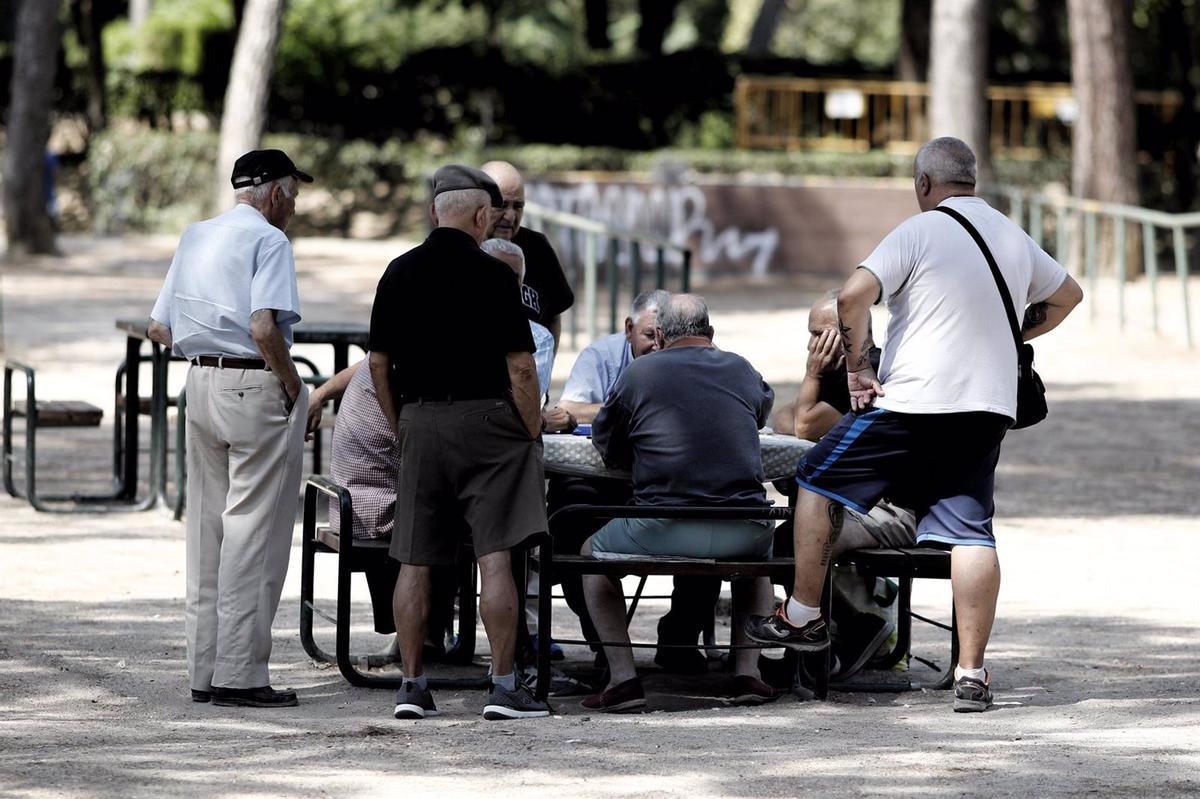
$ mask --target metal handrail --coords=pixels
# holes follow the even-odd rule
[[[653,249],[653,288],[667,288],[668,265],[679,267],[679,291],[689,291],[691,282],[692,250],[687,246],[650,232],[626,229],[575,214],[528,202],[525,207],[525,216],[531,226],[539,227],[552,242],[558,239],[558,249],[571,285],[583,287],[583,328],[588,344],[599,335],[599,276],[601,262],[606,267],[609,331],[616,333],[621,323],[620,298],[627,284],[631,299],[647,287],[643,283],[646,260],[642,248]],[[571,311],[568,328],[571,346],[576,348],[579,329],[578,303]],[[621,254],[623,245],[626,256],[623,264]]]
[[[1076,222],[1082,221],[1083,237],[1083,269],[1093,300],[1089,305],[1092,321],[1097,317],[1096,288],[1099,271],[1098,220],[1104,218],[1113,224],[1118,290],[1118,316],[1120,330],[1125,326],[1125,287],[1128,277],[1126,238],[1128,225],[1141,225],[1144,267],[1150,289],[1152,328],[1156,334],[1159,330],[1158,277],[1160,269],[1157,236],[1159,229],[1171,231],[1174,270],[1178,279],[1186,341],[1189,349],[1194,349],[1188,281],[1189,271],[1186,230],[1200,227],[1200,212],[1172,213],[1125,204],[1100,201],[1063,195],[1052,195],[1018,187],[994,186],[982,193],[1007,204],[1009,217],[1028,231],[1035,242],[1042,247],[1049,209],[1053,214],[1055,235],[1054,253],[1059,262],[1065,262],[1069,253],[1077,251],[1080,224],[1069,224],[1074,216]]]

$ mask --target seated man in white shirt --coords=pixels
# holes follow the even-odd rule
[[[634,299],[629,316],[625,319],[623,332],[613,333],[594,342],[581,351],[566,382],[560,402],[561,407],[572,414],[579,423],[591,423],[622,373],[634,359],[657,349],[654,334],[658,310],[671,294],[665,290],[654,290],[641,293]]]

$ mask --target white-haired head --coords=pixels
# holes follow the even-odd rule
[[[480,246],[484,252],[495,257],[509,265],[517,275],[519,282],[524,283],[525,265],[524,253],[521,247],[508,240],[500,238],[491,238],[482,242]]]
[[[712,339],[713,329],[710,324],[708,310],[705,300],[698,294],[673,294],[659,307],[657,325],[661,333],[664,346],[687,337],[700,337]]]
[[[914,178],[919,180],[922,175],[927,176],[933,187],[952,185],[965,186],[975,186],[976,182],[977,168],[975,155],[969,146],[958,138],[946,136],[933,139],[921,147],[914,160]]]

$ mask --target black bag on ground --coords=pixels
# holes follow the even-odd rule
[[[939,206],[932,210],[944,213],[959,222],[979,246],[990,268],[1006,312],[1017,353],[1018,365],[1017,400],[1016,420],[1011,429],[1020,429],[1034,425],[1043,420],[1048,414],[1044,385],[1040,377],[1033,368],[1034,352],[1032,345],[1023,341],[1018,320],[1011,297],[993,256],[978,231],[964,216],[950,208]]]

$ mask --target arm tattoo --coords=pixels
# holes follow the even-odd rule
[[[820,562],[822,567],[828,567],[831,560],[833,547],[842,532],[845,511],[843,506],[836,502],[830,501],[827,505],[827,513],[830,526],[830,533],[823,548]]]
[[[843,348],[848,354],[851,352],[852,346],[852,342],[850,337],[851,329],[850,327],[843,324],[839,318],[838,323],[839,331],[841,336]]]
[[[1046,322],[1047,318],[1047,302],[1033,303],[1026,309],[1022,327],[1023,332],[1028,331]]]

